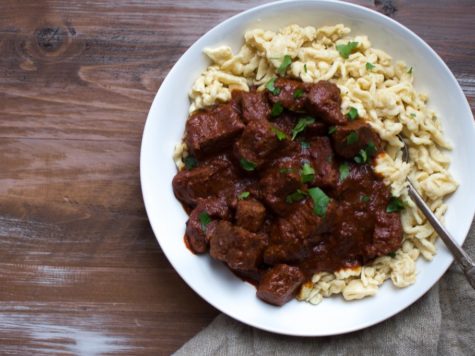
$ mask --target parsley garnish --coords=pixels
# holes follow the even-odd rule
[[[371,70],[375,68],[375,65],[371,64],[373,63],[367,62],[366,64],[366,68],[367,70]]]
[[[328,131],[329,136],[330,135],[334,133],[335,131],[336,133],[336,128],[337,130],[336,126],[331,126]]]
[[[345,162],[340,165],[339,170],[340,175],[339,180],[342,181],[346,179],[348,177],[349,173],[349,166],[347,162]]]
[[[346,143],[349,145],[356,143],[358,140],[358,133],[354,131],[351,131],[346,138]]]
[[[367,162],[369,158],[373,157],[377,151],[376,147],[373,142],[369,142],[367,146],[363,149],[360,150],[358,154],[354,157],[354,161],[359,164],[362,164]]]
[[[408,74],[412,74],[413,72],[413,67],[409,67],[411,68],[407,71]]]
[[[305,162],[302,167],[301,172],[300,170],[301,178],[301,179],[303,183],[307,183],[313,181],[313,180],[315,176],[315,171],[311,165],[307,162]]]
[[[416,114],[415,113],[411,113],[410,116],[415,118],[416,116]]]
[[[313,201],[314,205],[314,213],[320,217],[324,217],[326,214],[328,205],[330,201],[330,199],[320,188],[316,187],[308,190],[308,192]]]
[[[304,70],[306,74],[307,72],[307,64],[304,64]]]
[[[290,204],[296,202],[303,200],[307,194],[299,189],[294,192],[295,193],[289,194],[286,198],[286,202]]]
[[[386,208],[386,212],[390,213],[393,212],[398,212],[404,209],[405,207],[405,205],[403,201],[396,197],[391,197],[391,198]]]
[[[353,121],[358,118],[358,112],[356,108],[352,107],[350,107],[350,109],[348,113],[347,114],[348,119],[351,121]]]
[[[336,48],[342,58],[347,59],[352,52],[356,49],[359,44],[358,42],[349,42],[345,45],[337,45]]]
[[[304,149],[308,149],[310,146],[310,144],[306,141],[301,141],[300,144],[301,144],[301,148]]]
[[[280,115],[283,111],[283,107],[281,103],[282,102],[275,102],[273,106],[271,111],[271,115],[272,117],[276,117]]]
[[[280,89],[280,88],[275,87],[275,82],[277,78],[275,77],[271,79],[266,83],[266,89],[274,95],[279,95],[281,90]]]
[[[277,128],[273,127],[271,127],[271,129],[275,134],[278,140],[281,141],[286,139],[287,137],[287,135],[282,131]]]
[[[292,140],[294,140],[298,134],[304,130],[307,126],[314,123],[315,121],[315,119],[311,117],[305,117],[300,119],[296,125],[292,130]]]
[[[256,167],[256,164],[252,162],[242,158],[240,160],[240,164],[243,169],[247,171],[254,171]]]
[[[190,155],[189,155],[183,159],[183,161],[187,170],[190,170],[196,167],[198,163],[195,157]]]
[[[368,202],[370,199],[368,195],[363,195],[360,197],[360,201],[364,202]]]
[[[392,252],[388,253],[388,256],[392,258],[395,258],[396,257],[396,253],[395,252]]]
[[[250,192],[246,191],[243,192],[238,195],[238,199],[240,200],[244,200],[248,198],[250,196]]]
[[[277,71],[282,76],[284,76],[287,70],[288,66],[292,63],[291,56],[289,55],[285,55],[283,58],[282,62]]]
[[[296,99],[301,98],[303,96],[304,92],[305,91],[301,88],[297,88],[293,94],[293,97]]]
[[[206,211],[202,211],[199,215],[198,217],[200,222],[202,231],[205,233],[206,233],[206,228],[207,226],[212,220],[208,213]]]

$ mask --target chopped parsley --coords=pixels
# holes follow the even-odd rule
[[[375,68],[375,65],[371,64],[373,63],[367,62],[366,64],[366,68],[367,70],[371,70]]]
[[[304,66],[304,70],[306,74],[307,72],[307,64],[305,63]]]
[[[304,150],[309,148],[310,146],[309,142],[305,141],[301,141],[300,144],[301,144],[301,148],[304,149]]]
[[[200,222],[202,231],[205,233],[206,233],[206,228],[207,226],[212,220],[208,213],[206,211],[202,211],[199,215],[198,217]]]
[[[238,195],[238,199],[240,200],[244,200],[248,198],[250,196],[250,192],[246,191],[243,192]]]
[[[280,115],[283,111],[283,107],[281,103],[282,102],[275,102],[273,106],[271,111],[271,115],[272,117],[276,117]]]
[[[293,97],[296,99],[301,98],[303,96],[304,92],[305,91],[301,88],[297,88],[293,94]]]
[[[326,214],[328,206],[330,199],[320,188],[316,187],[308,190],[308,192],[313,201],[314,205],[314,213],[320,217],[324,217]]]
[[[183,159],[183,161],[187,170],[190,170],[196,167],[198,163],[195,157],[190,155],[189,155]]]
[[[337,130],[336,126],[331,126],[328,131],[329,136],[330,135],[336,132],[336,128]]]
[[[339,167],[339,171],[340,175],[339,180],[342,181],[346,179],[348,177],[349,173],[349,166],[347,162],[343,162]]]
[[[371,198],[367,195],[363,195],[360,197],[360,201],[363,202],[368,202],[370,199]]]
[[[312,182],[315,176],[315,171],[311,165],[307,162],[305,162],[302,167],[301,171],[300,171],[302,183],[307,183]]]
[[[388,253],[388,256],[392,258],[395,258],[396,257],[396,253],[395,252],[392,252]]]
[[[359,164],[363,164],[367,162],[369,158],[373,157],[376,153],[377,151],[376,147],[373,142],[369,142],[367,146],[363,149],[362,148],[354,158],[354,161]]]
[[[400,199],[396,197],[391,197],[391,198],[386,208],[386,212],[390,213],[393,212],[398,212],[404,209],[405,207],[405,206],[404,202]]]
[[[284,76],[286,73],[287,69],[292,62],[291,56],[289,55],[285,55],[283,58],[282,62],[277,71],[281,76]]]
[[[271,127],[271,129],[275,134],[278,140],[281,141],[286,139],[287,137],[287,135],[282,131],[277,128],[273,127]]]
[[[299,189],[294,192],[295,193],[289,194],[286,198],[286,202],[290,204],[293,203],[303,200],[307,194]]]
[[[304,117],[300,119],[299,120],[296,125],[292,130],[292,140],[294,140],[298,134],[302,132],[307,126],[314,123],[315,121],[315,119],[311,117]]]
[[[358,133],[354,131],[351,131],[346,138],[346,143],[349,145],[356,143],[358,140]]]
[[[408,71],[407,72],[407,73],[412,75],[413,71],[413,67],[410,67]]]
[[[274,95],[279,95],[281,90],[280,89],[280,88],[275,87],[275,82],[277,78],[275,77],[271,79],[266,83],[266,89]]]
[[[240,164],[243,169],[247,171],[254,171],[256,167],[256,164],[243,158],[240,159]]]
[[[343,44],[339,45],[336,45],[336,48],[342,58],[347,59],[352,52],[356,49],[359,44],[360,43],[356,42],[351,41],[344,45]]]
[[[415,113],[411,113],[410,116],[415,118],[416,116],[416,114]]]
[[[358,118],[358,112],[356,108],[352,107],[350,107],[350,109],[347,115],[349,121],[353,121]]]

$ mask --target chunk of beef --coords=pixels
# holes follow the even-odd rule
[[[271,108],[265,92],[250,91],[252,92],[242,92],[241,100],[242,106],[241,110],[242,112],[242,119],[246,124],[252,121],[259,120],[266,120],[270,118]]]
[[[276,126],[278,129],[285,133],[288,137],[292,137],[292,130],[295,126],[298,120],[298,115],[294,113],[289,112],[285,112],[280,115],[272,120],[272,124]]]
[[[332,135],[333,146],[337,154],[345,158],[352,158],[356,156],[361,149],[366,149],[370,146],[374,145],[374,151],[378,153],[381,149],[381,141],[377,133],[363,120],[361,119],[350,122],[344,126],[337,126],[336,130]]]
[[[379,209],[376,213],[376,224],[374,230],[372,243],[367,246],[365,251],[369,258],[373,258],[385,255],[396,250],[401,246],[403,235],[403,230],[399,213],[389,213],[384,210],[386,209]]]
[[[240,160],[244,159],[253,163],[258,167],[262,165],[267,157],[279,146],[279,142],[268,121],[264,120],[260,120],[258,121],[251,121],[246,127],[242,135],[235,143],[233,152],[237,159]]]
[[[217,153],[231,145],[234,138],[240,134],[245,126],[241,121],[238,113],[235,109],[233,103],[220,105],[208,110],[201,110],[194,113],[190,116],[186,123],[185,140],[191,153],[197,157],[201,158],[208,154]]]
[[[333,201],[328,205],[326,217],[323,218],[315,214],[313,201],[308,198],[298,204],[294,204],[292,212],[286,217],[277,219],[271,228],[270,243],[264,252],[264,262],[271,265],[284,262],[293,263],[300,261],[308,257],[311,252],[311,247],[321,240],[321,234],[330,231],[333,221],[333,215],[336,211],[336,205]]]
[[[296,293],[298,288],[300,287],[304,280],[304,275],[297,266],[295,267],[284,264],[280,264],[267,271],[262,277],[262,278],[257,289],[257,296],[264,301],[277,306],[281,306],[290,300]]]
[[[277,214],[283,216],[287,215],[292,209],[292,204],[290,204],[286,201],[287,197],[301,187],[301,181],[299,171],[294,169],[279,168],[278,165],[267,170],[259,182],[261,192],[261,196],[267,206]]]
[[[262,259],[262,252],[267,244],[267,237],[263,234],[255,234],[243,228],[233,225],[227,221],[222,220],[210,223],[207,227],[207,231],[206,235],[210,242],[210,255],[216,259],[225,262],[231,269],[240,270],[255,270]]]
[[[263,225],[266,213],[265,207],[258,201],[254,199],[247,200],[242,200],[238,201],[237,205],[236,214],[236,224],[250,231],[255,232],[259,231]]]
[[[317,136],[324,136],[328,133],[328,129],[327,125],[322,122],[317,121],[307,126],[301,135],[306,138]]]
[[[313,181],[309,182],[310,186],[315,186],[329,188],[335,188],[338,182],[339,176],[338,168],[334,158],[333,152],[330,141],[327,137],[316,137],[308,141],[309,145],[308,149],[304,151],[303,156],[304,159],[308,160],[315,172]]]
[[[200,199],[195,209],[192,211],[186,224],[186,233],[185,238],[188,243],[189,248],[195,253],[205,253],[208,248],[208,242],[206,239],[206,226],[203,226],[200,217],[206,214],[213,219],[230,219],[230,214],[229,209],[225,199],[223,198],[211,198],[207,199]]]
[[[284,108],[293,111],[303,111],[306,100],[306,95],[307,88],[306,84],[300,81],[289,79],[279,78],[275,80],[274,86],[279,90],[278,96],[268,91],[268,97],[270,102],[274,104],[280,102]]]
[[[178,172],[173,179],[172,184],[175,195],[182,203],[192,207],[196,206],[198,198],[206,198],[215,195],[226,196],[231,195],[234,191],[238,177],[232,164],[225,156],[220,156],[214,159],[206,161],[201,165],[191,170],[185,170]]]
[[[334,125],[336,124],[341,125],[346,123],[347,121],[341,111],[341,100],[339,88],[334,84],[327,81],[321,81],[309,85],[308,95],[306,97],[305,107],[308,113],[318,117],[329,125]]]

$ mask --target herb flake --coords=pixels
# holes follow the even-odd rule
[[[294,192],[294,193],[287,195],[286,200],[286,202],[290,204],[293,203],[303,200],[307,194],[301,190],[299,189]]]
[[[189,155],[183,159],[183,161],[187,170],[190,170],[194,168],[198,165],[198,163],[195,157],[191,155]]]
[[[256,164],[243,158],[240,159],[240,164],[243,169],[250,172],[250,171],[254,171],[256,167]]]
[[[309,148],[310,148],[310,143],[306,141],[301,141],[300,144],[301,144],[301,148],[305,150]]]
[[[342,181],[346,179],[349,175],[349,166],[347,162],[343,162],[339,167],[339,171],[340,175],[339,180]]]
[[[349,121],[353,121],[359,117],[358,112],[356,108],[352,107],[350,107],[350,109],[348,113],[347,112],[347,117]]]
[[[275,102],[273,106],[271,111],[271,115],[272,117],[276,117],[280,115],[283,111],[283,107],[281,103],[282,102]]]
[[[408,71],[406,72],[411,75],[413,74],[413,67],[410,67]]]
[[[386,212],[390,213],[394,212],[398,212],[404,209],[405,207],[405,206],[404,202],[400,199],[396,197],[391,197],[391,198],[386,208]]]
[[[375,65],[371,64],[373,63],[367,62],[366,64],[366,68],[367,70],[371,70],[375,68]]]
[[[312,182],[315,176],[315,171],[311,165],[307,162],[305,162],[302,167],[301,171],[300,171],[302,183],[307,183]]]
[[[281,141],[287,139],[287,135],[282,131],[277,128],[273,127],[271,127],[271,129],[275,134],[278,140]]]
[[[344,45],[343,44],[337,45],[336,44],[336,48],[342,58],[346,59],[350,57],[348,56],[356,49],[359,44],[360,43],[351,41]]]
[[[308,192],[313,201],[314,205],[314,213],[320,217],[324,217],[326,214],[328,206],[330,199],[320,188],[316,187],[308,190]]]
[[[281,90],[280,89],[280,88],[275,87],[275,82],[277,78],[275,77],[271,78],[266,84],[266,89],[274,95],[279,95]]]
[[[248,198],[250,196],[250,192],[246,191],[243,192],[238,195],[238,199],[240,200],[244,200]]]
[[[305,91],[301,88],[298,88],[294,91],[293,96],[296,100],[297,99],[301,98],[303,96],[304,92]]]
[[[368,195],[363,195],[360,197],[360,201],[363,202],[369,202],[370,198]]]
[[[202,211],[198,216],[198,218],[200,222],[202,231],[205,233],[206,233],[206,228],[207,226],[212,220],[208,213],[206,211]]]
[[[328,131],[329,136],[330,135],[336,132],[336,128],[337,130],[336,126],[331,126]]]
[[[289,55],[285,55],[283,58],[282,62],[277,71],[281,76],[284,76],[286,73],[288,68],[292,62],[291,56]]]
[[[346,143],[349,145],[356,143],[358,140],[358,133],[354,131],[351,131],[346,138]]]
[[[296,125],[292,130],[292,140],[294,140],[298,134],[302,132],[307,126],[314,123],[315,121],[315,119],[311,117],[304,117],[300,119],[299,120]]]

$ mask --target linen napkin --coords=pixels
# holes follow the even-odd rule
[[[221,314],[206,328],[189,341],[176,352],[174,356],[191,355],[270,355],[274,356],[285,355],[405,355],[441,355],[458,355],[462,356],[475,355],[475,292],[469,285],[459,267],[453,264],[442,278],[433,288],[414,304],[390,319],[364,330],[338,336],[306,338],[277,335],[250,327]],[[475,222],[473,222],[464,247],[471,257],[475,257]]]

